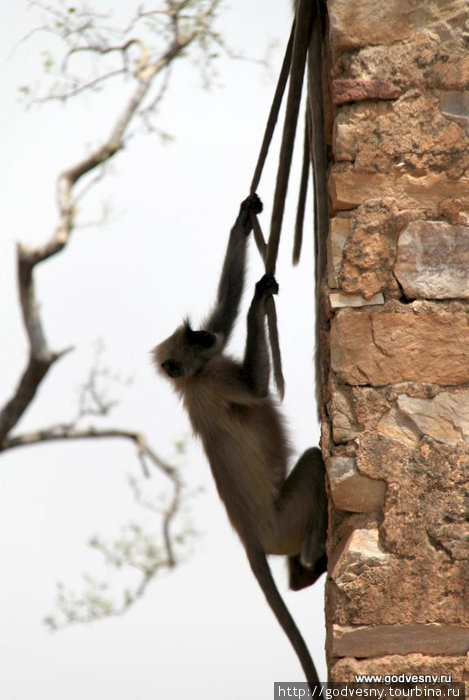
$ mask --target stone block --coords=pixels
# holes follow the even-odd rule
[[[445,392],[440,393],[432,399],[416,398],[403,394],[398,396],[397,403],[399,411],[407,420],[412,422],[419,432],[421,436],[426,435],[436,440],[449,444],[458,442],[469,443],[469,391],[464,391],[456,394]]]
[[[344,247],[350,232],[351,223],[349,218],[342,216],[332,218],[330,224],[330,228],[327,240],[328,276],[328,283],[330,288],[337,288],[339,285],[338,278],[341,270]]]
[[[454,225],[440,221],[414,221],[409,224],[399,237],[398,241],[395,274],[407,297],[412,299],[419,298],[435,299],[456,298],[469,298],[469,227]]]
[[[451,179],[444,174],[432,172],[422,175],[416,176],[394,172],[388,174],[357,171],[348,166],[342,165],[332,166],[329,183],[333,211],[348,210],[358,207],[364,201],[389,197],[390,193],[396,199],[399,209],[409,209],[424,210],[437,216],[439,200],[451,198],[458,198],[469,207],[469,177],[462,177],[458,179]]]
[[[380,625],[365,627],[350,627],[338,625],[333,625],[332,636],[332,656],[373,657],[388,654],[408,654],[412,653],[435,654],[465,654],[469,648],[469,628],[452,625],[443,625],[434,623],[424,624],[414,624],[410,623],[401,625]]]
[[[383,550],[379,543],[379,534],[376,528],[370,529],[355,529],[346,541],[341,543],[331,558],[329,569],[331,577],[339,588],[344,588],[348,584],[354,581],[362,573],[365,568],[378,567],[385,565],[388,560],[390,555]]]
[[[348,294],[335,292],[329,294],[329,300],[332,309],[335,309],[349,307],[355,308],[364,306],[377,305],[384,305],[384,295],[380,292],[367,299],[360,294]]]
[[[389,384],[408,381],[428,382],[445,385],[454,385],[469,382],[469,324],[467,315],[462,312],[415,312],[409,306],[406,312],[379,312],[342,309],[331,322],[331,365],[342,381],[351,385],[363,385],[382,386]]]
[[[348,442],[352,440],[358,435],[359,429],[355,418],[352,399],[350,392],[346,387],[342,389],[333,391],[330,403],[328,409],[332,421],[333,439],[334,443],[338,444]]]
[[[418,446],[421,434],[410,417],[409,418],[401,412],[396,407],[392,407],[387,413],[383,415],[376,428],[379,433],[405,445],[406,447],[411,448]]]
[[[414,93],[396,102],[377,101],[361,103],[355,102],[341,109],[335,121],[333,146],[336,161],[353,162],[354,170],[358,172],[386,173],[398,170],[423,176],[430,172],[444,172],[452,179],[463,176],[469,167],[469,136],[458,120],[449,118],[440,112],[440,100],[428,92],[421,94]]]
[[[419,0],[389,0],[385,4],[374,0],[362,0],[358,3],[352,3],[348,0],[329,0],[328,7],[334,52],[338,54],[355,48],[380,44],[390,45],[438,22],[445,22],[459,16],[467,16],[467,8],[465,0],[427,0],[423,3]]]
[[[377,511],[382,508],[386,486],[384,481],[370,478],[359,474],[354,458],[338,456],[326,459],[326,464],[332,496],[336,509],[344,511],[359,512],[364,513]]]
[[[334,103],[338,105],[350,102],[354,102],[366,100],[385,100],[396,99],[401,94],[402,89],[392,83],[377,79],[337,79],[332,82],[332,98]]]

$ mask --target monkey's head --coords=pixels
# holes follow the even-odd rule
[[[159,371],[172,380],[184,379],[192,377],[199,373],[212,358],[220,352],[221,340],[218,335],[204,330],[196,331],[192,330],[188,321],[185,321],[174,333],[154,349],[153,354],[155,364]]]

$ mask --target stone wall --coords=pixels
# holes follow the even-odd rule
[[[322,446],[326,454],[331,498],[330,577],[327,586],[328,649],[330,680],[352,681],[356,673],[414,673],[449,674],[456,680],[469,679],[469,286],[469,37],[468,2],[461,0],[328,0],[331,125],[331,165],[329,175],[330,222],[327,249],[326,295],[330,325],[327,391]]]

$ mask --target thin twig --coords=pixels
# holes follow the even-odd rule
[[[132,441],[140,449],[150,458],[152,462],[162,470],[165,474],[169,474],[172,469],[149,448],[143,435],[139,432],[125,429],[115,428],[104,429],[92,427],[81,429],[72,426],[59,424],[45,429],[29,432],[6,438],[4,442],[4,449],[12,449],[16,447],[23,447],[40,443],[67,440],[103,439],[116,438],[120,438]]]
[[[77,86],[67,91],[54,93],[45,97],[32,99],[32,104],[42,104],[51,101],[60,101],[62,102],[74,97],[86,91],[95,89],[99,85],[119,75],[123,75],[127,72],[125,68],[120,68],[108,72],[97,77],[86,83]]]

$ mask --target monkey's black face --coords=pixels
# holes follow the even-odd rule
[[[210,360],[219,352],[219,339],[217,335],[204,330],[194,332],[187,321],[173,333],[173,334],[154,349],[154,362],[158,369],[168,378],[175,381],[175,385],[180,388],[183,386],[179,380],[187,380],[199,374]]]
[[[166,373],[169,377],[174,378],[181,377],[183,374],[183,367],[181,363],[177,361],[171,360],[165,360],[161,365],[162,368]]]

